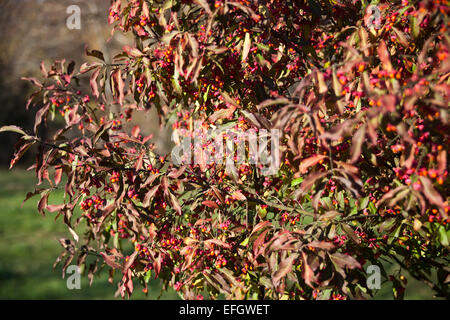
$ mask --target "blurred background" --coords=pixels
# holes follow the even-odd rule
[[[111,28],[107,23],[107,17],[109,4],[109,0],[0,0],[0,109],[0,126],[14,124],[31,131],[35,115],[34,109],[25,110],[26,99],[33,89],[20,77],[40,77],[39,66],[41,60],[48,66],[55,59],[74,60],[79,67],[82,62],[91,60],[84,55],[85,44],[90,48],[103,51],[107,59],[117,53],[123,45],[130,43],[130,39],[117,32],[109,42]],[[67,290],[66,280],[61,278],[61,267],[53,270],[52,266],[62,249],[57,240],[63,237],[70,237],[66,228],[60,220],[55,221],[49,214],[44,218],[37,212],[34,198],[21,206],[27,192],[34,190],[35,182],[34,172],[26,170],[33,158],[33,152],[29,152],[11,172],[8,169],[18,135],[1,133],[0,139],[0,299],[115,299],[114,294],[117,287],[107,281],[108,276],[106,271],[89,286],[87,277],[82,277],[81,290]],[[136,120],[146,134],[153,132],[157,145],[164,146],[169,138],[169,130],[160,130],[157,118],[153,112],[139,115]],[[147,298],[137,286],[133,299],[177,299],[178,295],[172,290],[161,295],[161,284],[157,281],[152,281]],[[406,291],[406,299],[421,299],[432,298],[432,293],[427,287],[416,282],[406,274],[410,284]],[[81,30],[69,30],[66,25],[68,7],[75,4],[81,8]],[[392,299],[392,286],[388,282],[377,294],[377,299]],[[391,273],[396,272],[397,266],[387,266]],[[62,193],[54,195],[56,203],[58,197],[62,198]]]

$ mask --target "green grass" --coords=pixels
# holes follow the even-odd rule
[[[54,221],[55,214],[47,214],[44,219],[37,211],[36,206],[38,197],[31,199],[21,206],[27,192],[34,190],[35,177],[34,173],[16,169],[12,171],[0,170],[0,299],[121,299],[114,297],[120,275],[116,275],[116,281],[114,285],[108,283],[106,270],[99,277],[95,277],[93,285],[89,286],[87,276],[82,276],[81,290],[68,290],[66,284],[66,280],[61,278],[61,267],[52,270],[52,265],[62,249],[57,240],[62,237],[72,238],[61,219]],[[423,299],[432,298],[432,292],[427,286],[419,283],[406,274],[409,282],[405,298],[410,299]],[[135,282],[135,292],[131,299],[156,299],[160,294],[160,282],[155,280],[150,285],[148,298],[142,293],[140,285]],[[388,282],[376,295],[376,299],[392,299],[392,286]],[[178,295],[172,290],[161,295],[161,299],[177,299]],[[390,275],[395,271],[396,266],[388,266]],[[53,197],[62,198],[63,194],[59,193]],[[51,197],[50,203],[56,198]]]
[[[89,286],[87,275],[82,277],[81,290],[68,290],[66,284],[66,280],[62,278],[61,265],[53,271],[52,265],[62,250],[58,239],[63,237],[67,238],[71,237],[61,219],[54,221],[55,214],[47,214],[44,218],[37,212],[36,205],[37,197],[31,199],[21,206],[27,192],[34,190],[35,173],[18,170],[9,171],[1,170],[0,175],[0,299],[122,299],[114,297],[120,275],[116,275],[114,284],[110,284],[107,280],[108,276],[106,270],[100,274],[100,277],[95,277],[92,286]],[[148,297],[142,294],[140,284],[136,283],[132,299],[156,299],[160,294],[160,281],[154,281],[150,284]],[[161,299],[177,299],[178,295],[172,290],[162,295]],[[62,198],[62,192],[49,199]]]

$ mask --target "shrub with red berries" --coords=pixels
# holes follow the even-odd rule
[[[200,0],[113,0],[108,19],[114,31],[132,34],[136,45],[126,46],[110,62],[96,49],[86,53],[97,60],[76,68],[59,60],[49,67],[42,62],[43,79],[28,79],[37,87],[26,108],[38,108],[32,134],[12,125],[0,129],[21,134],[11,166],[33,145],[39,146],[34,168],[39,185],[47,179],[51,188],[37,188],[26,197],[39,195],[38,212],[62,215],[75,241],[66,240],[63,255],[85,267],[87,255],[97,257],[93,265],[86,266],[90,276],[102,265],[122,274],[117,290],[123,297],[134,292],[133,279],[139,279],[145,291],[152,276],[163,281],[165,288],[172,287],[185,299],[216,298],[221,294],[231,299],[341,299],[368,298],[376,292],[367,284],[367,266],[380,266],[382,281],[391,283],[395,299],[403,297],[407,282],[403,275],[387,273],[382,262],[393,263],[434,290],[437,296],[449,298],[450,269],[449,264],[449,186],[448,173],[450,69],[449,5],[447,0],[377,1],[376,9],[369,10],[370,1],[273,0],[261,1],[246,0],[226,1]],[[238,163],[231,173],[224,163],[204,161],[203,150],[218,151],[211,143],[201,142],[197,162],[176,163],[171,154],[157,154],[151,136],[143,136],[138,126],[129,126],[136,111],[156,109],[162,124],[170,124],[179,139],[224,126],[233,130],[262,133],[272,129],[280,130],[279,166],[273,175],[264,175],[258,163],[239,163],[235,153],[226,160]],[[65,125],[52,138],[44,140],[38,132],[42,124],[62,116]],[[49,197],[65,175],[65,203],[49,204]],[[83,94],[76,84],[88,73],[91,92]],[[242,145],[249,154],[251,146],[228,135],[225,139]],[[76,235],[82,224],[88,226],[84,235]]]

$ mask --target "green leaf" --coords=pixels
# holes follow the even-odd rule
[[[402,224],[400,224],[397,228],[395,232],[389,236],[388,240],[388,244],[392,244],[393,241],[398,238],[402,227]]]
[[[320,200],[324,208],[328,210],[332,210],[334,208],[332,203],[332,199],[329,197],[323,197],[325,198],[321,198]]]
[[[245,240],[241,242],[240,245],[245,247],[246,245],[247,247],[250,237],[245,238],[247,239],[243,239]]]
[[[292,187],[294,187],[302,183],[304,179],[302,178],[304,177],[300,177],[298,178],[297,178],[293,180],[292,179],[291,186]]]
[[[342,209],[346,208],[345,207],[345,204],[344,195],[343,191],[341,191],[337,194],[336,199],[337,200],[339,204],[339,208]]]
[[[172,7],[173,5],[173,0],[166,0],[161,9],[163,11],[164,11]]]
[[[350,206],[351,210],[349,216],[354,215],[358,213],[358,208],[355,204],[356,200],[352,199],[350,201]]]
[[[119,234],[117,231],[114,235],[113,242],[113,244],[115,248],[119,248],[120,245],[119,240]]]
[[[273,287],[273,286],[269,278],[262,276],[259,280],[260,284],[267,288],[272,289]]]
[[[376,214],[376,210],[377,210],[374,203],[373,202],[369,202],[368,208],[370,213],[373,215]]]
[[[270,51],[270,47],[267,45],[260,43],[256,43],[256,46],[260,49],[267,52]]]
[[[358,202],[358,210],[361,211],[366,208],[369,203],[369,197],[366,197],[362,199]]]
[[[150,280],[152,273],[152,271],[150,270],[148,270],[145,275],[144,278],[145,283],[148,283]]]
[[[447,233],[444,226],[441,225],[438,230],[439,234],[439,240],[442,245],[446,247],[450,246],[449,245],[449,242]]]
[[[417,17],[411,16],[410,17],[410,22],[411,34],[413,38],[417,38],[419,35],[420,29]]]
[[[181,94],[182,91],[179,80],[178,79],[178,75],[172,78],[172,83],[174,88],[176,92],[176,93]]]

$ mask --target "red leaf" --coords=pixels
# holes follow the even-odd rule
[[[328,86],[327,86],[322,72],[318,71],[317,74],[317,81],[319,92],[320,94],[324,94],[328,92]]]
[[[124,89],[125,85],[123,80],[122,78],[121,69],[118,69],[112,73],[112,78],[115,83],[115,87],[117,91],[118,97],[118,101],[120,105],[123,105],[124,97]]]
[[[245,6],[239,2],[228,2],[228,5],[232,5],[237,7],[243,11],[251,17],[255,22],[259,21],[259,17],[260,18],[250,7]]]
[[[47,205],[46,210],[48,210],[50,212],[57,212],[62,210],[65,206],[65,204],[61,204],[59,205]]]
[[[170,193],[170,195],[169,200],[172,207],[178,214],[178,215],[182,215],[182,211],[179,203],[177,198],[176,198],[174,194]]]
[[[10,165],[10,170],[16,164],[18,160],[20,160],[25,153],[25,152],[36,142],[32,140],[32,141],[25,142],[14,155],[14,158],[11,160]]]
[[[137,125],[135,126],[134,126],[131,133],[132,135],[132,137],[137,138],[139,137],[140,131],[141,131],[139,126]]]
[[[360,241],[355,232],[348,224],[342,224],[342,227],[345,232],[355,243],[359,244],[360,242]]]
[[[63,170],[62,167],[59,167],[55,169],[55,177],[54,182],[55,180],[55,186],[56,186],[61,182],[62,174]]]
[[[263,246],[265,239],[266,234],[271,230],[269,229],[267,229],[262,232],[261,233],[254,242],[253,245],[253,251],[255,258],[262,252]]]
[[[153,264],[155,272],[155,275],[158,276],[161,270],[161,266],[162,258],[160,254],[158,257],[159,258],[156,258]]]
[[[336,247],[335,246],[333,243],[324,241],[319,241],[315,240],[307,244],[307,246],[312,247],[319,248],[325,250],[330,250]]]
[[[131,266],[134,262],[136,258],[139,253],[138,251],[135,251],[132,255],[128,257],[128,261],[125,262],[123,267],[123,271],[124,273],[128,271]]]
[[[115,263],[115,259],[114,255],[109,256],[105,253],[103,252],[98,253],[102,256],[106,264],[113,268],[114,269],[122,269],[122,265],[116,262]]]
[[[45,119],[46,116],[50,107],[50,103],[47,103],[46,105],[37,111],[35,117],[34,132],[37,133],[37,129],[41,122],[42,122],[43,118]]]
[[[93,62],[95,63],[85,63],[81,65],[80,70],[80,74],[83,74],[88,72],[94,69],[95,68],[102,66],[102,64],[98,62]]]
[[[133,285],[132,272],[131,270],[128,270],[128,279],[126,283],[127,292],[130,296],[131,295],[134,289]]]
[[[382,196],[382,197],[376,204],[377,209],[382,203],[383,203],[389,199],[394,197],[394,195],[406,189],[407,187],[403,185],[391,190]]]
[[[236,200],[243,201],[247,199],[238,189],[237,191],[233,192],[232,197],[232,198]]]
[[[182,166],[178,169],[174,168],[167,176],[170,178],[175,179],[179,178],[185,171],[186,170],[186,166]]]
[[[210,116],[208,120],[212,123],[220,119],[224,119],[228,118],[233,114],[236,109],[237,108],[233,105],[226,109],[222,109],[215,112]]]
[[[307,255],[303,252],[302,251],[303,269],[302,267],[303,271],[302,272],[303,278],[306,284],[311,287],[314,288],[312,284],[315,280],[315,276],[313,271],[307,261]]]
[[[316,173],[312,173],[305,178],[300,187],[300,189],[302,192],[306,192],[311,188],[312,188],[316,181],[322,178],[327,175],[327,172],[318,172]]]
[[[396,97],[393,95],[384,95],[379,99],[381,100],[382,108],[389,112],[394,112],[396,109]]]
[[[258,223],[253,229],[251,234],[253,234],[259,231],[268,227],[272,226],[271,222],[267,221],[263,221],[263,222]]]
[[[359,262],[354,258],[348,255],[337,252],[331,255],[330,256],[331,260],[340,267],[343,268],[347,268],[352,269],[357,268],[361,268],[361,266]]]
[[[232,247],[231,245],[223,241],[216,239],[211,239],[204,241],[204,243],[207,248],[212,248],[212,244],[214,244],[221,247],[228,249],[231,249]]]
[[[150,17],[150,11],[148,5],[146,1],[143,1],[142,8],[141,16],[146,18],[149,19]]]
[[[219,207],[216,202],[208,200],[206,200],[202,202],[202,204],[210,208],[217,208]]]
[[[195,0],[193,1],[203,7],[208,14],[212,14],[212,12],[209,6],[209,5],[206,0]]]
[[[440,151],[437,157],[438,167],[438,173],[442,175],[447,168],[447,153],[445,150],[441,150],[443,151]]]
[[[343,168],[346,171],[353,174],[358,174],[359,170],[358,168],[352,165],[345,162],[338,161],[334,161],[338,166]]]
[[[44,209],[46,209],[48,204],[48,193],[45,193],[41,198],[39,202],[38,203],[38,208],[37,206],[39,213],[40,213],[44,216],[45,216]]]
[[[150,204],[150,202],[158,190],[159,189],[159,185],[156,185],[146,194],[144,199],[143,201],[143,205],[144,207],[148,207]]]
[[[99,97],[99,93],[98,88],[97,79],[101,70],[101,68],[97,68],[91,75],[90,80],[90,86],[92,90],[94,96],[98,98]]]
[[[303,174],[307,172],[309,168],[313,166],[325,158],[327,157],[324,155],[315,155],[313,156],[308,158],[302,161],[299,168],[300,172],[301,173]]]
[[[213,194],[223,205],[225,202],[223,196],[219,189],[218,190],[215,186],[211,186],[212,192],[213,190]]]
[[[391,65],[389,53],[385,42],[386,41],[382,40],[379,45],[378,48],[378,54],[379,58],[383,65],[383,68],[388,71],[391,71],[392,69],[392,65]]]
[[[30,78],[22,77],[21,80],[24,80],[29,81],[34,85],[38,87],[41,87],[42,89],[43,85],[38,81],[36,81],[38,80],[34,78]]]
[[[144,55],[141,51],[136,48],[128,46],[124,46],[122,49],[129,57],[134,58],[138,58],[144,56]]]
[[[143,165],[143,160],[146,153],[145,150],[143,150],[136,161],[135,168],[136,171],[138,171],[142,169]]]
[[[35,191],[33,192],[28,192],[25,199],[24,200],[22,204],[22,207],[24,203],[32,197],[38,194],[40,194],[46,190],[44,189],[35,189]]]
[[[291,254],[291,255],[280,263],[278,270],[274,273],[272,277],[272,281],[275,287],[279,285],[280,280],[286,276],[289,272],[291,272],[294,260],[298,257],[298,254]]]
[[[361,126],[357,131],[354,136],[352,140],[352,145],[351,152],[352,156],[351,161],[353,163],[357,161],[361,155],[362,145],[364,141],[366,130],[366,126]]]
[[[40,69],[44,76],[47,77],[48,73],[45,66],[44,61],[41,61],[40,64]]]

